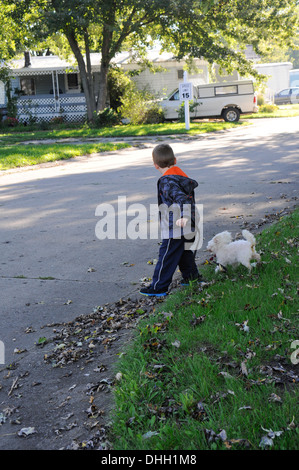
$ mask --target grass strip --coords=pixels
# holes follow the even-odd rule
[[[37,130],[35,126],[27,126],[26,130],[21,126],[4,130],[0,130],[0,144],[13,144],[33,140],[53,139],[76,138],[126,137],[186,134],[195,135],[223,130],[239,126],[249,125],[243,121],[236,123],[229,123],[222,121],[203,121],[201,122],[190,122],[190,130],[186,130],[185,123],[175,122],[166,122],[158,124],[130,125],[118,125],[111,127],[105,127],[97,129],[84,125],[80,127],[74,125],[64,124],[51,130]],[[271,113],[257,113],[241,116],[241,119],[248,119],[274,117],[294,117],[299,115],[299,104],[279,106],[279,110]]]
[[[12,146],[5,145],[0,148],[0,170],[5,170],[13,168],[39,164],[42,163],[68,159],[80,156],[109,151],[113,151],[129,147],[129,144],[121,143],[93,143],[91,144],[41,144],[33,146],[18,145]]]
[[[246,118],[250,119],[269,118],[290,117],[294,117],[299,116],[299,104],[293,104],[291,105],[284,105],[278,106],[279,109],[273,112],[260,112],[249,115],[246,115]]]
[[[176,123],[147,124],[141,125],[118,125],[111,127],[97,129],[86,126],[79,128],[59,128],[49,131],[32,130],[25,132],[15,128],[8,132],[4,132],[0,133],[0,139],[2,143],[11,144],[24,141],[48,139],[79,138],[123,137],[167,135],[186,134],[194,135],[223,130],[247,124],[243,122],[234,123],[220,122],[209,122],[191,123],[189,132],[186,130],[185,123],[174,122]]]
[[[114,388],[115,404],[110,438],[114,450],[181,450],[240,449],[259,450],[264,449],[289,450],[298,448],[299,435],[297,410],[298,394],[298,367],[294,358],[294,341],[298,340],[297,261],[299,211],[290,214],[257,236],[257,250],[261,252],[262,262],[249,274],[245,268],[229,269],[227,273],[214,273],[215,264],[208,262],[201,269],[208,286],[202,290],[196,285],[176,291],[160,304],[156,312],[139,321],[134,338],[115,367],[115,373],[121,372],[122,377]]]

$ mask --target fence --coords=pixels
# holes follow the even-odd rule
[[[62,117],[65,122],[83,122],[86,118],[87,108],[85,98],[85,96],[81,94],[75,94],[72,96],[67,96],[53,97],[46,95],[19,97],[17,104],[17,113],[19,121],[24,123],[25,122],[29,123],[36,122],[50,122],[53,118]]]

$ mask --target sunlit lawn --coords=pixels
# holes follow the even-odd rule
[[[127,147],[130,145],[123,143],[91,143],[87,144],[41,144],[32,146],[26,145],[5,145],[0,148],[0,170],[6,170],[12,168],[39,164],[42,163],[68,159],[80,156],[109,151],[113,151]]]
[[[290,105],[282,105],[277,108],[279,108],[278,110],[271,113],[260,112],[246,116],[246,118],[252,119],[253,118],[269,118],[288,117],[292,117],[299,116],[299,104],[294,104]]]
[[[190,123],[190,130],[186,130],[185,123],[175,122],[168,122],[157,124],[133,125],[119,125],[112,127],[101,128],[97,129],[86,126],[82,126],[79,128],[67,128],[63,127],[45,131],[31,129],[25,132],[23,127],[19,127],[0,131],[0,143],[11,144],[26,141],[35,140],[52,139],[56,140],[68,138],[77,138],[82,139],[86,138],[119,137],[149,136],[162,135],[191,134],[191,135],[217,131],[243,125],[245,124],[241,122],[237,123],[229,123],[221,121],[207,121],[203,122]]]

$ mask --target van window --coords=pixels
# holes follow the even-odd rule
[[[179,90],[178,90],[168,99],[172,101],[175,100],[179,100],[180,98],[179,94]]]
[[[238,93],[238,89],[237,85],[232,85],[228,86],[223,86],[215,87],[215,93],[216,97],[218,95],[237,94]]]
[[[198,98],[214,97],[215,95],[214,87],[204,87],[200,89],[198,87]]]

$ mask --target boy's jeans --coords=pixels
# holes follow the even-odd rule
[[[196,252],[189,250],[185,250],[185,242],[191,242],[183,237],[180,239],[164,239],[160,247],[159,258],[155,269],[151,286],[155,291],[166,291],[172,281],[173,275],[178,265],[184,279],[187,280],[198,277],[199,273],[195,261],[195,256]]]

